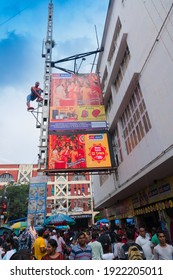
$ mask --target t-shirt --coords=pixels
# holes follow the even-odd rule
[[[97,241],[92,241],[94,242],[89,242],[88,244],[92,249],[92,260],[101,260],[102,258],[103,253],[103,249],[101,243]]]
[[[167,243],[165,247],[160,246],[160,244],[158,244],[158,245],[154,247],[154,259],[157,260],[172,260],[173,258],[173,246],[168,244]]]
[[[159,240],[158,239],[157,234],[154,234],[151,239],[152,242],[155,246],[155,244],[158,245],[159,244]]]
[[[3,258],[3,260],[10,260],[11,256],[15,253],[16,253],[16,249],[12,249],[8,251],[7,251]]]
[[[124,244],[120,242],[116,242],[118,243],[115,243],[113,249],[114,257],[119,259],[120,257],[120,250],[121,248]]]
[[[69,257],[69,260],[91,260],[92,258],[92,250],[90,246],[88,245],[86,245],[85,249],[81,248],[79,244],[74,246],[73,247]]]
[[[103,254],[102,259],[105,260],[113,260],[114,258],[114,254],[112,253],[105,253],[107,254]]]

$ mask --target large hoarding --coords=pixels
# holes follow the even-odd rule
[[[50,108],[49,131],[61,131],[82,130],[91,131],[107,129],[106,121],[105,110],[103,103],[103,99],[98,75],[92,73],[88,74],[81,74],[79,75],[63,73],[64,74],[52,74],[51,81]]]
[[[78,134],[74,134],[66,135],[68,134],[59,135],[55,134],[49,135],[48,161],[48,169],[51,170],[81,170],[85,169],[98,170],[112,167],[111,157],[110,153],[107,133],[94,133]]]

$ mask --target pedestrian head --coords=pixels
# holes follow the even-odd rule
[[[46,230],[42,229],[39,229],[38,232],[38,236],[41,237],[44,235],[44,231]]]
[[[145,227],[141,226],[139,229],[139,233],[144,239],[146,235]]]
[[[86,236],[84,232],[79,232],[77,237],[79,245],[85,245],[86,243]]]
[[[51,239],[48,241],[47,248],[47,254],[50,255],[55,253],[56,252],[56,248],[58,247],[57,241],[53,239]]]
[[[161,230],[160,229],[157,233],[158,238],[161,246],[164,246],[166,243],[166,239],[164,231]]]
[[[128,240],[134,240],[134,234],[133,230],[129,229],[127,230],[126,231],[126,236]]]

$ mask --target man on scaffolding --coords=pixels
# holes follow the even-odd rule
[[[27,97],[27,103],[26,103],[28,108],[26,109],[29,110],[33,110],[34,108],[30,106],[30,101],[34,101],[36,99],[37,102],[39,102],[43,101],[43,97],[42,99],[41,94],[44,91],[40,88],[39,87],[39,82],[37,82],[36,81],[35,86],[31,87],[31,92]]]

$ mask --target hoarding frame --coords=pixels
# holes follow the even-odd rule
[[[77,168],[72,169],[68,168],[52,169],[50,169],[48,167],[48,159],[47,162],[47,167],[44,171],[46,175],[52,174],[65,173],[72,174],[77,173],[81,173],[86,172],[91,174],[95,173],[99,174],[103,172],[105,173],[105,172],[109,174],[112,173],[114,173],[117,168],[115,164],[115,160],[113,150],[111,143],[110,133],[107,131],[103,130],[101,131],[92,132],[88,131],[86,131],[65,132],[56,133],[58,132],[49,133],[49,135],[55,135],[60,136],[58,135],[65,136],[78,135],[83,134],[81,135],[92,134],[97,135],[102,134],[106,134],[107,138],[109,153],[111,164],[111,166],[109,167],[95,167]]]

